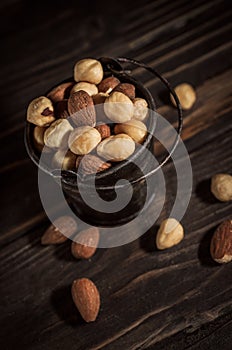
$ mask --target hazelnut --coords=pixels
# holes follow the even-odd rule
[[[83,126],[88,125],[93,127],[96,123],[96,113],[92,97],[86,92],[82,90],[81,90],[71,94],[68,100],[68,110],[71,116],[73,123],[77,126]]]
[[[92,257],[96,251],[99,241],[100,236],[98,227],[91,227],[88,229],[86,229],[78,233],[79,234],[75,237],[75,241],[72,242],[71,249],[72,254],[75,258],[80,259],[88,259]]]
[[[112,94],[107,98],[106,99],[104,105],[104,111],[107,117],[111,120],[117,123],[123,123],[129,121],[133,116],[134,109],[132,101],[124,94],[120,92],[112,92]]]
[[[135,149],[135,144],[132,138],[129,136],[125,134],[117,134],[119,135],[111,136],[103,140],[98,146],[97,149],[97,154],[101,157],[107,160],[110,160],[116,162],[122,161],[126,159],[133,154],[133,153]]]
[[[41,96],[31,101],[28,107],[27,112],[27,118],[28,122],[30,122],[36,125],[44,127],[49,125],[50,124],[55,120],[54,113],[54,109],[51,100],[44,96]]]
[[[113,89],[119,84],[120,84],[120,82],[117,78],[112,76],[113,77],[109,77],[102,80],[98,87],[99,92],[110,94]]]
[[[161,250],[166,249],[178,244],[184,237],[184,231],[182,226],[176,219],[172,218],[167,218],[169,219],[164,220],[161,224],[157,234],[156,241],[157,248]]]
[[[100,93],[97,94],[92,96],[93,100],[93,101],[95,105],[102,104],[104,103],[107,97],[109,97],[109,94],[100,92]]]
[[[79,158],[76,165],[78,169],[82,174],[94,174],[108,169],[111,167],[111,163],[107,163],[100,158],[96,156],[91,154],[88,154],[81,158],[80,160]]]
[[[54,155],[52,161],[52,167],[58,169],[67,170],[71,170],[76,168],[76,155],[71,152],[70,150],[66,151],[67,150],[59,149]]]
[[[44,141],[44,134],[46,129],[47,128],[43,127],[36,126],[34,129],[33,134],[34,140],[34,144],[38,151],[41,152],[42,152],[43,149],[45,144]]]
[[[232,200],[232,176],[228,174],[217,174],[213,176],[211,180],[211,191],[216,198],[221,201],[224,202]]]
[[[217,262],[222,264],[223,263],[227,263],[231,261],[232,261],[232,220],[224,220],[226,221],[222,222],[216,230],[211,240],[210,251],[212,258]]]
[[[70,150],[75,154],[80,155],[84,155],[90,153],[98,144],[101,140],[101,136],[99,132],[94,128],[89,126],[83,126],[73,130],[70,135],[68,141]]]
[[[89,59],[83,59],[79,61],[75,64],[74,71],[74,79],[76,82],[83,81],[88,82],[94,84],[99,84],[103,78],[103,69],[101,64],[98,60],[87,58]]]
[[[113,92],[120,92],[124,94],[130,98],[130,99],[134,99],[135,97],[135,86],[131,84],[127,83],[121,83],[119,84],[114,88]]]
[[[48,98],[52,100],[52,102],[56,103],[57,102],[61,101],[66,98],[68,98],[71,90],[74,84],[74,82],[65,82],[67,83],[63,83],[52,89],[47,95]]]
[[[148,105],[146,100],[142,98],[137,98],[133,99],[134,108],[133,119],[134,119],[138,120],[143,121],[147,118],[148,114]]]
[[[56,103],[55,108],[55,114],[58,120],[59,119],[65,119],[69,117],[68,107],[67,102],[69,100],[65,99],[67,100],[63,100]]]
[[[125,123],[119,124],[116,125],[114,129],[115,134],[125,133],[126,134],[130,136],[134,141],[138,143],[142,143],[145,139],[147,134],[147,129],[146,125],[142,122],[137,120],[130,120],[130,121]]]
[[[99,124],[96,126],[95,127],[98,131],[100,134],[102,139],[104,139],[111,136],[111,133],[110,128],[107,124],[101,123],[103,124]]]
[[[95,95],[98,93],[98,89],[96,85],[94,84],[89,83],[85,82],[80,82],[76,84],[75,84],[72,89],[71,92],[72,93],[76,92],[81,90],[87,92],[90,96]]]
[[[55,121],[46,129],[46,130],[44,134],[44,139],[45,145],[51,148],[65,148],[67,145],[68,140],[70,132],[74,129],[73,128],[68,121],[69,120],[63,119],[59,119]]]
[[[195,102],[196,100],[196,93],[194,89],[191,85],[186,83],[179,84],[181,85],[176,86],[174,90],[175,90],[176,94],[179,99],[181,106],[184,110],[187,110],[191,108]],[[174,106],[176,107],[176,103],[173,96],[171,94],[170,96],[171,100]]]

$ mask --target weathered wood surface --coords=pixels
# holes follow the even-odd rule
[[[0,2],[1,15],[2,63],[0,89],[2,107],[0,136],[1,176],[1,195],[0,278],[1,284],[0,329],[1,349],[120,349],[230,349],[232,338],[232,265],[220,266],[213,263],[209,254],[209,242],[213,231],[218,224],[232,215],[232,203],[219,203],[210,195],[209,184],[210,176],[216,172],[231,172],[232,157],[231,88],[232,75],[231,68],[231,13],[229,1],[140,1],[94,2],[90,1],[54,2],[42,1],[38,3],[8,0]],[[153,249],[156,226],[140,239],[123,247],[104,250],[100,249],[90,261],[75,261],[70,255],[70,243],[57,247],[40,247],[40,237],[48,223],[40,202],[37,186],[37,170],[28,158],[23,143],[23,129],[26,106],[29,100],[44,93],[49,87],[71,75],[74,62],[81,57],[90,56],[98,57],[103,55],[127,56],[142,60],[153,66],[167,77],[173,85],[185,81],[190,82],[196,87],[198,98],[193,110],[184,113],[184,129],[183,134],[193,167],[194,183],[191,201],[183,221],[187,236],[180,245],[168,251],[160,252]],[[91,278],[99,288],[102,299],[100,315],[95,324],[84,324],[74,307],[70,294],[70,285],[73,279],[85,276]],[[156,98],[160,113],[175,123],[175,109],[167,104],[168,98],[159,82],[151,76],[137,68],[134,72],[136,77],[144,82]],[[176,191],[175,173],[171,163],[164,167],[165,176],[168,180],[166,203],[160,218],[164,218],[170,212]]]

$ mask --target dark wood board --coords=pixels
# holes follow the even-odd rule
[[[0,291],[0,346],[2,350],[21,349],[155,349],[160,350],[181,349],[230,349],[232,340],[232,264],[220,266],[213,262],[209,253],[209,243],[214,230],[221,221],[232,217],[232,203],[219,203],[210,193],[210,177],[217,172],[232,172],[232,141],[231,104],[232,90],[231,10],[229,1],[192,1],[180,0],[172,2],[166,0],[124,1],[46,1],[34,2],[18,0],[3,0],[0,5],[1,21],[0,25],[2,45],[0,90],[1,102],[0,156],[1,160],[0,176],[1,180]],[[189,152],[193,170],[193,192],[188,209],[182,221],[186,234],[181,244],[166,251],[158,252],[155,247],[155,236],[159,222],[169,214],[175,197],[176,189],[175,172],[171,162],[164,166],[164,175],[168,180],[166,202],[157,224],[139,239],[125,246],[111,249],[99,249],[90,261],[77,261],[70,255],[70,241],[59,247],[41,247],[40,237],[49,223],[40,201],[37,182],[37,170],[26,154],[23,139],[25,113],[28,101],[44,93],[51,86],[71,75],[75,61],[83,57],[99,57],[104,55],[131,57],[142,60],[154,67],[168,78],[173,85],[184,81],[192,83],[196,88],[198,99],[193,109],[184,112],[184,128],[182,136]],[[99,288],[102,302],[98,320],[91,324],[84,324],[71,299],[70,288],[72,281],[79,277],[90,277]],[[159,81],[140,69],[134,69],[133,74],[147,86],[155,97],[161,113],[175,125],[176,113]]]

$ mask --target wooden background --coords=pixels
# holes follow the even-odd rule
[[[98,349],[231,349],[232,333],[232,265],[219,266],[212,261],[209,254],[209,242],[215,227],[225,219],[232,217],[232,203],[220,203],[210,195],[210,177],[217,172],[231,172],[232,154],[231,92],[232,84],[231,16],[230,1],[213,0],[209,1],[128,0],[106,1],[56,1],[2,0],[0,4],[1,56],[1,76],[0,83],[1,105],[0,150],[1,159],[0,263],[0,346],[2,350],[21,349],[67,349],[71,350]],[[138,240],[125,246],[111,249],[100,249],[90,261],[76,261],[70,256],[70,242],[58,247],[41,247],[40,242],[41,235],[49,223],[41,205],[37,187],[37,170],[26,154],[23,139],[24,122],[26,107],[30,100],[44,93],[51,86],[71,75],[74,62],[83,57],[97,57],[104,56],[128,56],[144,61],[162,73],[173,85],[187,81],[196,87],[198,98],[194,108],[184,114],[184,126],[183,137],[190,155],[194,177],[193,192],[189,207],[182,222],[186,233],[184,241],[178,246],[163,252],[156,251],[154,245],[156,226]],[[77,277],[87,277],[92,279],[100,290],[102,301],[99,317],[94,324],[85,324],[74,307],[70,293],[70,284]],[[153,93],[164,115],[175,123],[174,108],[166,105],[168,100],[159,82],[151,76],[138,69],[133,72]],[[163,170],[168,181],[166,203],[160,219],[168,215],[175,197],[176,186],[173,166],[170,162]]]

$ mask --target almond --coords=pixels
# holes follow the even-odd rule
[[[102,139],[104,139],[110,136],[111,136],[111,134],[110,127],[106,124],[98,124],[95,128],[97,129],[100,134]]]
[[[227,263],[231,261],[232,261],[232,220],[227,220],[223,222],[222,222],[216,230],[212,238],[210,248],[210,252],[212,257],[216,262],[221,263]]]
[[[63,100],[62,100],[56,103],[55,108],[55,115],[57,119],[65,119],[69,117],[67,99]]]
[[[55,220],[54,221],[52,225],[50,225],[43,235],[41,239],[41,244],[43,245],[56,244],[60,244],[66,241],[69,237],[75,233],[77,229],[77,225],[75,220],[72,217],[68,216],[64,216],[60,217]]]
[[[71,248],[72,254],[75,258],[80,259],[88,259],[93,256],[97,248],[99,241],[99,237],[100,237],[99,233],[99,229],[96,227],[92,227],[90,228],[82,231],[76,236],[75,241],[72,242]]]
[[[116,92],[114,91],[120,92],[124,94],[130,98],[130,99],[134,99],[135,97],[135,86],[131,84],[127,83],[121,83],[115,87],[113,91]]]
[[[80,90],[82,91],[78,91],[71,94],[68,100],[68,110],[74,123],[77,127],[82,126],[90,126],[94,127],[96,123],[96,114],[92,97],[88,95],[88,93],[87,92]]]
[[[75,83],[73,82],[65,82],[67,83],[63,83],[52,89],[47,95],[48,98],[52,100],[52,102],[56,103],[64,99],[69,97],[70,92],[72,88]]]
[[[111,164],[94,155],[90,154],[88,155],[86,155],[80,159],[77,160],[76,165],[79,170],[82,174],[93,174],[109,169],[111,166]]]
[[[95,321],[99,312],[100,306],[100,296],[97,288],[94,283],[90,280],[86,278],[83,278],[75,280],[72,284],[71,292],[73,300],[83,319],[87,322],[91,322]]]
[[[109,94],[116,86],[120,84],[120,81],[115,77],[109,77],[104,79],[103,79],[99,85],[98,86],[98,91],[100,92]]]

